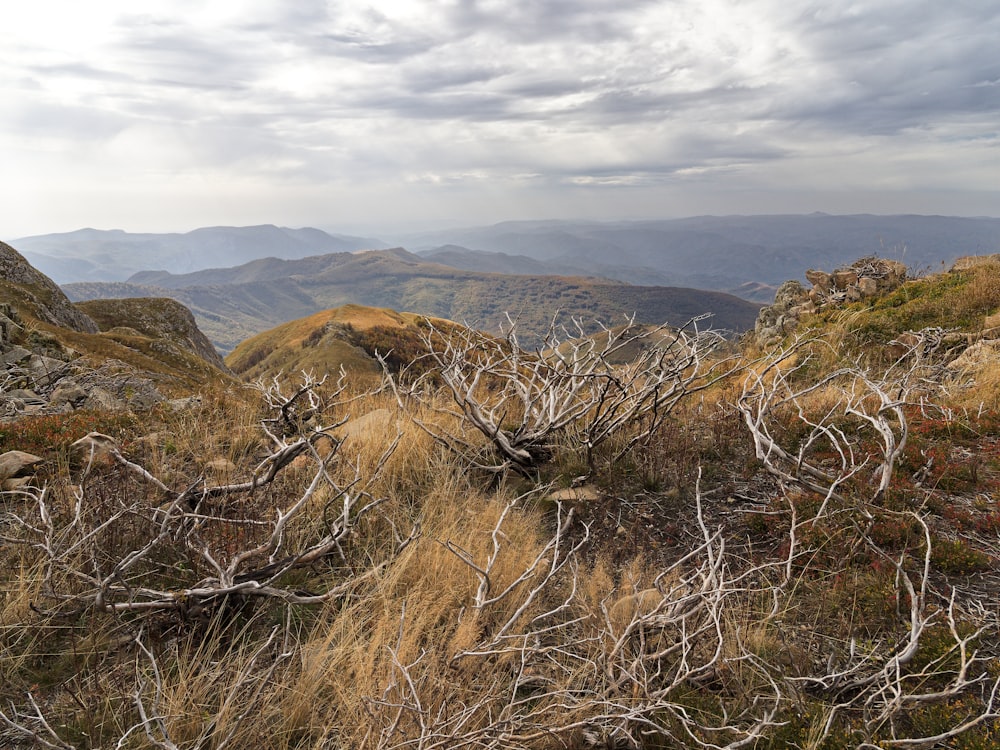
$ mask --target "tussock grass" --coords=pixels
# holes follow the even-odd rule
[[[426,747],[690,747],[694,739],[723,745],[744,735],[767,707],[775,712],[753,746],[829,748],[883,743],[906,732],[943,733],[981,711],[999,669],[992,659],[1000,640],[994,611],[976,606],[1000,590],[995,535],[1000,472],[995,413],[961,407],[963,396],[931,381],[939,407],[908,403],[911,434],[889,492],[872,497],[878,442],[860,420],[837,409],[852,391],[850,379],[832,381],[772,410],[769,423],[781,448],[832,472],[840,460],[825,437],[802,447],[814,426],[835,424],[862,470],[828,499],[811,488],[778,483],[762,469],[734,404],[766,363],[748,349],[743,370],[679,405],[656,433],[616,460],[632,433],[626,430],[592,458],[563,434],[552,440],[553,455],[534,480],[476,471],[429,434],[463,434],[486,449],[486,439],[437,407],[447,404],[444,393],[411,403],[360,379],[343,392],[327,384],[320,412],[298,426],[303,432],[340,423],[265,487],[204,503],[198,539],[222,565],[267,536],[267,527],[234,525],[234,520],[272,521],[320,477],[319,488],[283,532],[281,552],[306,548],[340,521],[346,496],[359,508],[376,501],[330,554],[288,574],[277,583],[295,595],[344,587],[338,596],[307,605],[234,594],[207,607],[109,613],[72,602],[95,569],[109,571],[155,531],[163,494],[113,462],[86,475],[65,461],[48,474],[49,521],[40,516],[38,494],[3,494],[0,527],[0,710],[31,726],[29,691],[64,740],[78,747],[145,747],[168,741],[180,748],[370,749],[409,748],[423,731]],[[241,481],[274,449],[259,425],[269,415],[258,390],[234,387],[205,392],[200,404],[181,411],[158,410],[121,444],[123,452],[174,489],[197,483],[209,458],[229,459]],[[905,579],[919,582],[929,542],[934,566],[927,580],[925,641],[891,683],[916,692],[944,691],[960,668],[960,649],[947,623],[950,592],[955,591],[955,632],[984,656],[973,664],[983,682],[956,695],[878,720],[882,700],[862,683],[844,688],[807,681],[852,667],[873,674],[906,644],[913,624]],[[801,388],[856,360],[845,348],[864,314],[855,317],[814,348],[792,353],[776,372]],[[123,576],[135,586],[194,587],[213,573],[174,544],[165,545]],[[75,516],[92,532],[47,579],[45,523],[70,539]],[[581,474],[600,499],[560,505],[547,498],[549,483],[564,487]],[[947,741],[957,747],[989,747],[998,730],[992,718]],[[970,274],[963,288],[983,304],[995,293],[989,277]],[[4,724],[0,745],[31,746]],[[667,616],[700,605],[698,617]],[[120,522],[101,527],[125,507]],[[860,409],[880,408],[860,398]]]

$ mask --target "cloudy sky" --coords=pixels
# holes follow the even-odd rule
[[[33,0],[0,6],[0,239],[89,226],[137,231],[182,231],[204,225],[270,223],[375,232],[408,225],[469,224],[521,218],[646,218],[712,213],[901,212],[1000,216],[1000,9],[995,0],[401,0],[376,2],[326,0]]]

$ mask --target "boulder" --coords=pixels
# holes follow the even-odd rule
[[[107,461],[118,449],[115,439],[107,435],[96,432],[90,432],[85,436],[73,442],[70,446],[71,455],[75,460],[88,462],[101,461]]]
[[[970,346],[959,356],[947,364],[947,369],[955,373],[965,373],[979,368],[985,365],[995,365],[1000,359],[1000,340],[982,340]]]
[[[64,380],[58,384],[49,397],[49,402],[50,406],[57,407],[67,404],[72,407],[76,407],[82,405],[88,396],[87,392],[79,385],[73,381]]]
[[[27,361],[26,367],[30,373],[36,385],[43,388],[56,382],[60,377],[64,375],[67,367],[67,362],[42,355],[34,354]]]
[[[831,274],[819,270],[811,269],[805,272],[806,279],[817,289],[821,291],[828,291],[833,283]]]
[[[17,477],[13,478],[3,479],[0,483],[0,488],[6,492],[14,492],[20,490],[25,487],[30,485],[33,480],[31,477]]]
[[[29,359],[32,355],[31,351],[20,346],[14,346],[0,358],[5,365],[15,365],[23,362]]]
[[[856,285],[858,281],[858,274],[853,270],[848,269],[836,271],[831,275],[834,287],[839,290],[846,290],[853,285]]]
[[[111,393],[103,388],[99,387],[92,387],[89,392],[86,399],[83,403],[83,407],[89,409],[109,411],[123,411],[126,407],[125,403],[117,398]]]
[[[42,463],[44,459],[35,455],[25,452],[16,450],[0,454],[0,480],[5,480],[17,477],[22,477],[30,473],[38,464]]]
[[[189,396],[191,397],[186,397],[171,399],[167,400],[166,404],[172,411],[177,412],[195,408],[201,404],[202,398],[199,396]]]
[[[808,296],[808,292],[800,282],[796,280],[790,280],[783,283],[778,289],[775,296],[775,306],[788,308],[805,300]]]
[[[879,263],[884,271],[886,277],[894,287],[906,280],[907,276],[907,268],[905,264],[899,261],[886,259],[880,259]]]
[[[861,298],[870,298],[876,296],[879,291],[879,285],[877,279],[866,276],[859,278],[857,285]]]
[[[14,334],[23,330],[16,310],[6,303],[0,306],[0,349],[6,349],[9,345]]]

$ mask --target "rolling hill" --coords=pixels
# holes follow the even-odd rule
[[[540,336],[558,312],[562,319],[579,318],[586,324],[598,320],[613,324],[634,313],[638,322],[679,324],[698,314],[713,313],[712,326],[738,332],[752,327],[759,306],[730,295],[684,288],[637,286],[595,278],[547,276],[519,276],[468,271],[433,263],[399,248],[390,250],[335,254],[285,261],[266,259],[228,269],[214,269],[177,276],[165,273],[139,273],[127,283],[68,284],[63,287],[72,300],[121,297],[168,296],[192,309],[199,326],[222,352],[231,351],[241,340],[285,322],[351,303],[445,318],[495,332],[505,323],[507,313],[516,318],[525,336]]]

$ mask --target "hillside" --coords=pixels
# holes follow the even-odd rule
[[[252,337],[239,344],[225,360],[231,369],[245,380],[274,377],[283,373],[310,371],[317,373],[336,373],[342,368],[355,376],[380,373],[382,368],[375,355],[387,356],[390,364],[405,365],[423,352],[417,330],[422,317],[414,314],[350,304],[286,323]],[[446,321],[438,321],[445,326],[453,325]]]
[[[346,306],[287,323],[237,347],[228,363],[258,384],[210,389],[203,399],[138,411],[96,406],[40,416],[23,410],[0,420],[0,747],[76,749],[122,747],[403,750],[414,747],[492,750],[752,748],[758,750],[867,748],[994,748],[1000,724],[1000,256],[960,258],[948,271],[912,277],[901,264],[869,257],[786,281],[753,334],[732,342],[710,331],[621,326],[541,355],[474,329],[434,322],[447,335],[423,337],[423,370],[370,378],[371,350],[393,342],[408,360],[418,318],[389,310]],[[5,352],[29,342],[28,319],[14,309],[0,324]],[[57,326],[32,317],[33,330],[119,345],[108,335]],[[349,365],[345,379],[279,369]],[[145,300],[121,308],[141,314]]]
[[[58,326],[62,326],[79,332],[96,333],[98,329],[94,321],[74,307],[60,288],[49,278],[30,265],[20,253],[10,246],[0,242],[0,290],[3,302],[14,305],[24,316]]]
[[[32,266],[17,251],[0,242],[0,418],[25,413],[63,413],[81,408],[145,409],[171,395],[188,395],[203,388],[232,381],[221,358],[197,327],[191,313],[173,300],[155,299],[89,303],[80,308],[71,303],[55,283]]]
[[[242,340],[281,323],[347,304],[389,308],[449,319],[495,332],[506,322],[506,312],[517,317],[525,336],[541,336],[557,312],[564,319],[618,321],[634,313],[638,322],[680,324],[694,316],[711,311],[713,327],[741,332],[752,326],[758,306],[727,294],[682,288],[633,286],[598,279],[543,276],[514,276],[463,271],[424,260],[401,249],[350,254],[342,253],[290,261],[262,260],[231,269],[217,269],[177,277],[161,273],[143,273],[133,279],[154,284],[66,284],[63,289],[74,300],[111,297],[170,296],[193,310],[199,325],[220,351],[229,352]]]
[[[198,327],[190,310],[174,300],[167,298],[143,298],[95,300],[77,303],[77,307],[95,321],[102,332],[122,336],[144,336],[151,339],[166,340],[195,355],[222,370],[226,370],[224,362],[209,340]]]

